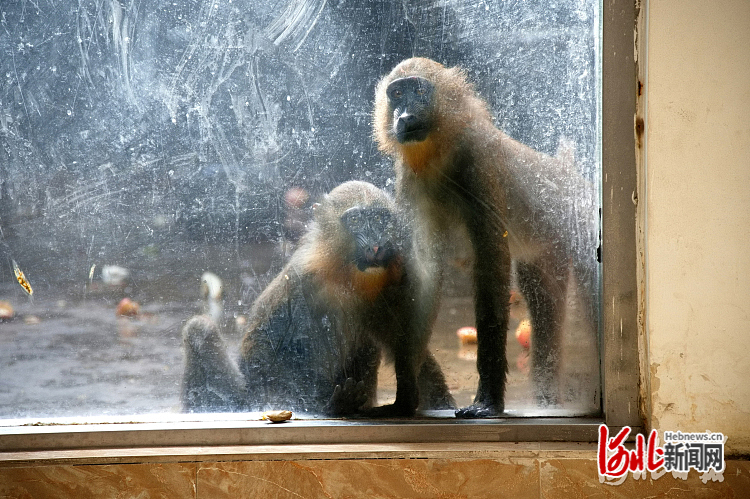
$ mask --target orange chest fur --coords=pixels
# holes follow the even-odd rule
[[[327,296],[334,300],[339,301],[348,295],[360,300],[371,302],[377,299],[387,287],[400,281],[403,274],[401,262],[397,260],[386,268],[372,268],[365,271],[359,271],[354,264],[342,262],[328,262],[328,265],[317,266],[310,269]]]
[[[404,164],[408,166],[418,175],[426,171],[433,161],[438,160],[440,155],[439,139],[428,136],[424,141],[413,143],[409,143],[401,145],[401,151]]]
[[[374,301],[388,285],[397,283],[401,278],[402,274],[400,265],[392,264],[386,268],[381,268],[371,269],[365,272],[353,271],[350,276],[352,290],[363,299],[370,301]]]

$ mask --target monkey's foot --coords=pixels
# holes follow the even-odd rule
[[[504,408],[503,404],[499,406],[488,404],[475,403],[467,407],[457,410],[455,414],[457,418],[465,419],[484,418],[499,418],[503,417]]]
[[[342,416],[356,414],[361,406],[365,404],[369,398],[363,381],[358,382],[352,378],[347,378],[344,385],[336,385],[333,393],[324,410],[326,414],[333,416]]]
[[[457,405],[453,397],[448,393],[442,397],[438,397],[425,402],[421,403],[419,408],[425,410],[457,410]]]

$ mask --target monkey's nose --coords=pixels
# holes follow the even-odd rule
[[[371,264],[376,263],[377,259],[377,246],[373,246],[375,247],[368,247],[366,251],[365,252],[365,257],[367,261],[367,262]]]
[[[381,246],[377,245],[368,246],[364,253],[365,260],[368,265],[372,266],[376,266],[381,264],[382,256],[382,250],[379,255],[379,250],[381,250]]]
[[[398,121],[400,121],[404,126],[408,126],[413,124],[417,119],[415,115],[405,112],[399,116]]]
[[[401,143],[412,141],[420,142],[426,138],[429,131],[422,121],[415,115],[407,113],[403,113],[396,121],[395,126],[395,132],[397,140]]]

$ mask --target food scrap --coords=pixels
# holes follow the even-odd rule
[[[517,340],[525,350],[526,349],[530,348],[532,326],[530,320],[522,320],[519,324],[515,332],[515,336]]]
[[[33,290],[30,284],[26,278],[25,275],[18,265],[15,260],[12,260],[13,271],[18,282],[30,297],[33,295]]]
[[[24,315],[23,320],[24,324],[29,325],[36,325],[41,323],[41,319],[37,316],[33,315]]]
[[[456,333],[462,345],[473,344],[477,344],[477,331],[475,327],[460,327]]]
[[[14,310],[10,303],[6,301],[0,301],[0,322],[3,321],[10,320],[14,318]]]
[[[119,303],[116,309],[116,316],[134,317],[138,315],[140,307],[138,303],[134,301],[127,297],[124,297]]]
[[[287,410],[283,410],[279,411],[268,411],[263,413],[262,420],[266,420],[270,421],[274,423],[283,422],[289,420],[292,416],[292,412]]]
[[[103,265],[101,271],[101,277],[104,284],[110,287],[117,287],[125,285],[130,276],[130,271],[126,268],[115,265]],[[93,275],[90,270],[90,275],[93,276]]]

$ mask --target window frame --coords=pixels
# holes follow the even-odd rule
[[[601,336],[602,412],[599,417],[573,417],[508,418],[488,420],[425,419],[389,421],[355,420],[302,420],[278,425],[243,419],[243,415],[207,415],[199,420],[180,414],[149,417],[140,421],[128,420],[87,419],[84,424],[14,425],[11,419],[0,422],[0,463],[27,459],[41,451],[86,449],[114,456],[118,449],[230,446],[246,446],[244,453],[261,446],[349,445],[370,444],[385,451],[397,444],[520,442],[593,442],[597,440],[599,424],[605,423],[614,431],[629,425],[636,433],[644,429],[640,398],[637,246],[636,213],[638,200],[635,129],[637,74],[633,43],[639,4],[631,0],[603,0],[601,8],[602,35],[600,41],[602,73],[600,106],[601,126],[602,194],[601,252],[602,264]]]

